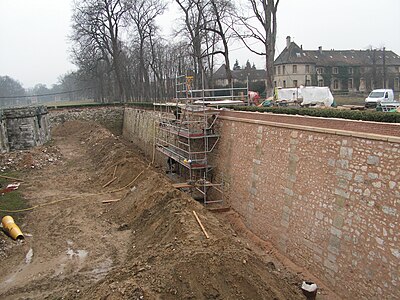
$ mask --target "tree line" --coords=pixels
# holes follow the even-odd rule
[[[76,1],[72,20],[73,62],[79,68],[74,74],[79,83],[91,88],[93,98],[100,102],[117,101],[151,101],[155,99],[168,99],[175,96],[175,78],[177,74],[188,74],[194,76],[194,85],[198,88],[213,88],[213,76],[217,62],[222,60],[225,66],[228,83],[232,81],[229,45],[233,38],[239,41],[252,52],[265,57],[266,74],[265,78],[267,89],[272,90],[273,64],[277,24],[276,15],[279,0],[174,0],[180,12],[174,40],[168,40],[162,35],[156,21],[167,9],[168,3],[163,0],[83,0]],[[262,47],[260,51],[253,47],[251,40],[260,42]],[[177,16],[171,16],[172,23]],[[247,11],[247,16],[242,12]]]
[[[0,96],[24,95],[59,94],[39,97],[39,103],[47,100],[89,98],[99,102],[152,101],[156,99],[169,99],[175,96],[175,79],[177,74],[193,75],[195,88],[214,88],[213,74],[216,70],[217,63],[223,62],[229,85],[232,81],[231,67],[237,68],[229,59],[231,41],[235,40],[254,53],[264,57],[266,70],[265,81],[267,93],[272,94],[273,70],[277,24],[276,16],[279,0],[174,0],[110,0],[75,0],[74,4],[70,39],[72,43],[71,55],[72,61],[77,67],[76,71],[65,74],[59,78],[59,83],[50,88],[39,84],[29,91],[24,90],[18,82],[11,78],[0,78]],[[163,36],[159,27],[168,24],[158,24],[157,19],[164,13],[173,1],[179,10],[179,16],[171,16],[170,22],[176,22],[174,38],[170,39]],[[0,98],[3,105],[11,99]],[[28,98],[20,98],[20,102],[29,102]]]

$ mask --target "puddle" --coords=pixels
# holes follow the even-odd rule
[[[32,260],[33,254],[33,250],[31,247],[30,249],[26,255],[25,259],[25,263],[28,264],[30,264]]]

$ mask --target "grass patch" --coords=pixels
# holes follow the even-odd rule
[[[350,96],[334,95],[334,98],[337,105],[355,105],[364,106],[365,104],[365,100],[366,96]]]
[[[0,210],[19,210],[27,208],[28,206],[25,200],[22,196],[21,187],[19,189],[15,190],[0,196]],[[22,212],[14,213],[4,212],[0,211],[0,219],[7,215],[11,215],[17,223],[21,222],[26,212]],[[8,184],[14,181],[4,178],[0,178],[1,189],[5,188]],[[1,173],[1,175],[7,176],[14,177],[18,178],[18,174],[13,172],[14,173]]]

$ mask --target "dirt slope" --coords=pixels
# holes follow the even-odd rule
[[[57,147],[58,163],[47,165],[40,169],[29,169],[25,174],[25,182],[21,188],[30,205],[52,203],[29,212],[21,226],[24,232],[31,234],[23,243],[12,242],[3,233],[0,238],[6,245],[5,257],[1,256],[0,299],[304,299],[298,287],[300,279],[288,272],[276,269],[273,263],[253,249],[229,226],[187,195],[173,188],[169,180],[152,168],[135,153],[104,128],[96,124],[75,121],[66,123],[53,130],[54,143],[53,147]],[[192,214],[196,211],[210,236],[207,240]],[[102,200],[122,200],[102,205]],[[105,188],[101,187],[112,180],[113,176],[117,178]]]

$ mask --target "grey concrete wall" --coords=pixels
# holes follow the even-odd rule
[[[3,123],[5,127],[2,138],[3,142],[1,144],[8,144],[8,148],[4,146],[5,150],[22,150],[31,148],[45,143],[51,139],[48,118],[48,112],[46,107],[38,107],[16,108],[3,110]]]
[[[7,132],[6,123],[3,115],[3,111],[0,110],[0,153],[8,152],[9,150],[8,140],[7,136]]]

